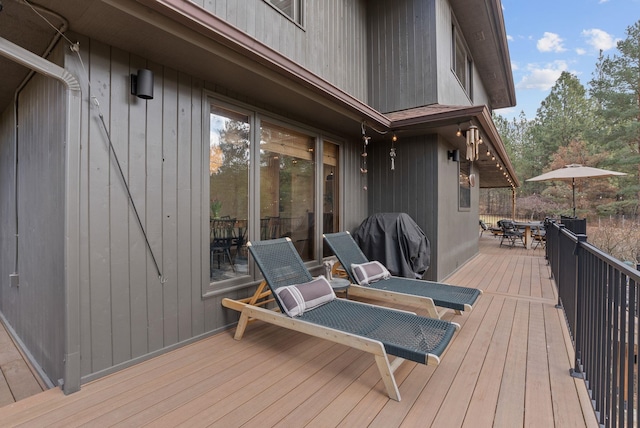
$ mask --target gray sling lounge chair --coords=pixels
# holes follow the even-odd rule
[[[405,359],[425,364],[438,364],[459,325],[441,320],[423,317],[411,313],[333,297],[330,301],[314,308],[305,310],[300,316],[289,316],[284,313],[290,309],[282,295],[286,287],[310,284],[313,279],[288,237],[248,244],[249,250],[273,294],[281,313],[235,300],[224,299],[222,305],[242,312],[234,338],[240,340],[250,318],[259,319],[273,324],[349,346],[373,354],[390,398],[400,401],[400,396],[393,372]],[[387,354],[397,357],[390,363]]]
[[[470,311],[480,295],[482,294],[482,290],[429,281],[393,276],[387,279],[382,279],[363,286],[359,285],[350,266],[354,264],[368,263],[369,261],[352,237],[348,232],[338,232],[324,235],[325,240],[336,256],[352,283],[349,289],[349,295],[405,303],[415,303],[421,300],[426,306],[428,316],[438,318],[442,315],[437,311],[436,306],[454,310],[459,314],[463,311]]]

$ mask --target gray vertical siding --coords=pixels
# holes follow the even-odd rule
[[[369,176],[363,176],[360,172],[360,167],[362,148],[362,143],[357,141],[341,146],[342,151],[341,153],[343,169],[342,170],[342,200],[340,205],[342,208],[341,229],[353,232],[368,215],[367,201],[369,196],[369,190],[364,190],[364,186],[368,186]]]
[[[16,306],[12,304],[15,294],[15,290],[11,290],[9,275],[14,271],[15,249],[15,227],[14,178],[14,131],[13,106],[0,114],[0,256],[0,311],[5,314]]]
[[[293,23],[289,19],[263,0],[191,0],[195,3],[308,69],[360,100],[367,102],[367,45],[366,12],[369,2],[362,0],[309,0],[304,2],[304,22],[301,27]]]
[[[202,112],[203,82],[170,68],[159,65],[95,41],[79,37],[87,73],[91,76],[91,98],[85,90],[82,129],[83,152],[81,162],[81,319],[82,375],[87,376],[190,339],[223,325],[207,322],[206,309],[221,311],[220,306],[210,308],[202,298],[202,285],[205,278],[203,240],[207,235],[202,225],[203,164],[202,157]],[[145,101],[129,95],[129,76],[140,68],[150,68],[155,74],[154,100]],[[118,170],[115,157],[109,152],[109,141],[99,119],[99,112],[103,115],[115,151],[165,283],[161,282],[128,198],[127,190]],[[67,66],[87,88],[87,76],[75,56],[68,55]],[[97,98],[99,110],[91,100]]]
[[[391,143],[388,139],[374,140],[370,146],[369,155],[369,208],[370,214],[383,212],[404,212],[410,215],[423,230],[430,240],[431,248],[432,267],[428,270],[425,279],[433,279],[437,277],[436,265],[438,245],[438,192],[439,180],[437,138],[432,135],[405,138],[401,137],[396,144],[395,170],[390,170],[391,164],[389,154]]]
[[[0,268],[0,309],[11,326],[21,337],[30,352],[53,381],[63,377],[64,341],[64,200],[65,155],[64,128],[66,111],[63,107],[66,99],[64,87],[57,81],[36,74],[19,94],[18,112],[20,131],[18,152],[19,156],[18,180],[19,256],[18,270],[20,283],[18,288],[10,287],[9,274],[14,272],[15,251],[14,156],[14,130],[13,105],[3,114],[0,129],[0,168],[2,172],[0,193],[1,243],[2,254]],[[51,104],[60,108],[48,108]]]
[[[370,105],[382,112],[394,111],[431,104],[437,102],[436,81],[436,41],[434,36],[436,25],[434,13],[434,0],[402,0],[396,1],[378,0],[368,2],[367,19],[369,23],[368,34],[369,44],[368,65],[369,83],[368,96]]]
[[[448,105],[490,105],[489,98],[478,73],[475,67],[472,71],[473,82],[472,87],[472,97],[470,98],[457,79],[452,69],[452,11],[448,0],[435,0],[435,6],[436,20],[437,62],[436,66],[437,70],[437,85],[438,103]]]
[[[206,191],[203,131],[206,103],[205,82],[168,67],[159,65],[93,40],[78,36],[86,71],[91,78],[91,96],[84,90],[80,198],[81,262],[81,334],[82,374],[85,380],[110,371],[119,365],[227,326],[236,321],[236,316],[221,308],[220,301],[223,297],[244,297],[251,291],[246,289],[203,299],[203,284],[208,284],[208,212],[205,200]],[[344,227],[353,230],[367,215],[367,193],[362,188],[365,182],[359,172],[361,145],[357,142],[342,145]],[[103,114],[116,153],[165,282],[161,283],[130,204],[98,114]],[[129,95],[129,76],[140,68],[150,68],[155,74],[154,100],[145,101]],[[88,87],[87,75],[74,55],[69,53],[65,64],[79,79],[84,88]],[[92,100],[94,96],[99,104],[99,111]]]
[[[471,105],[472,103],[469,97],[461,85],[452,69],[452,12],[448,0],[435,0],[436,21],[437,23],[435,30],[437,44],[438,60],[436,65],[438,77],[437,82],[438,102],[442,104],[455,105]],[[479,89],[474,86],[473,93]],[[476,101],[472,104],[479,104]],[[478,83],[476,79],[473,83]]]
[[[479,189],[477,185],[471,188],[471,207],[467,209],[458,209],[459,168],[457,163],[447,159],[447,150],[452,148],[441,139],[438,143],[438,161],[440,165],[439,174],[440,180],[438,188],[438,226],[437,230],[438,238],[438,269],[439,279],[449,275],[466,262],[478,252],[478,207]]]

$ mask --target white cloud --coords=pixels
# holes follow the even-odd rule
[[[519,67],[517,63],[513,62],[511,62],[511,65],[512,71],[519,70]]]
[[[576,53],[579,55],[584,55],[586,54],[586,50],[582,48],[576,48]]]
[[[556,34],[555,33],[545,32],[542,38],[538,40],[536,45],[538,50],[542,52],[562,52],[566,50],[563,46],[563,39]]]
[[[528,67],[528,75],[527,73],[515,87],[519,89],[533,89],[545,91],[550,89],[555,83],[560,76],[560,74],[568,69],[568,64],[564,61],[556,61],[550,64],[547,64],[541,67],[535,64],[530,64]]]
[[[589,29],[582,31],[582,36],[586,39],[586,43],[593,47],[594,49],[599,50],[605,51],[616,47],[617,41],[613,36],[602,30],[598,29]]]
[[[511,35],[507,35],[507,40],[509,41],[513,41],[514,39]]]

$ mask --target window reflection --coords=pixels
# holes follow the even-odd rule
[[[328,142],[324,142],[323,147],[323,175],[324,179],[323,192],[323,233],[331,233],[339,231],[339,202],[338,159],[338,145]],[[329,257],[334,253],[325,245],[323,247],[323,257]]]
[[[210,136],[209,159],[210,193],[210,281],[218,281],[248,275],[246,249],[248,217],[249,163],[250,129],[248,115],[213,105],[210,116]]]
[[[289,237],[303,260],[312,260],[314,256],[314,237],[315,139],[309,136],[271,123],[263,122],[261,128],[260,155],[260,240]]]

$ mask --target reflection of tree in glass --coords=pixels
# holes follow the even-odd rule
[[[280,173],[279,197],[281,206],[280,211],[285,212],[287,216],[296,217],[303,216],[306,212],[312,210],[313,199],[314,165],[312,161],[289,157],[284,157],[281,162]]]
[[[212,144],[211,151],[217,153],[216,157],[219,157],[219,166],[217,170],[218,173],[223,173],[228,170],[235,170],[242,167],[246,170],[249,160],[249,154],[248,150],[249,144],[249,126],[247,123],[235,121],[226,121],[224,129],[220,130],[220,139],[218,144]]]
[[[245,122],[230,120],[224,120],[224,129],[219,129],[219,138],[217,143],[212,140],[210,148],[210,184],[211,200],[218,200],[222,203],[221,215],[226,215],[236,218],[247,218],[249,145],[249,125]]]

